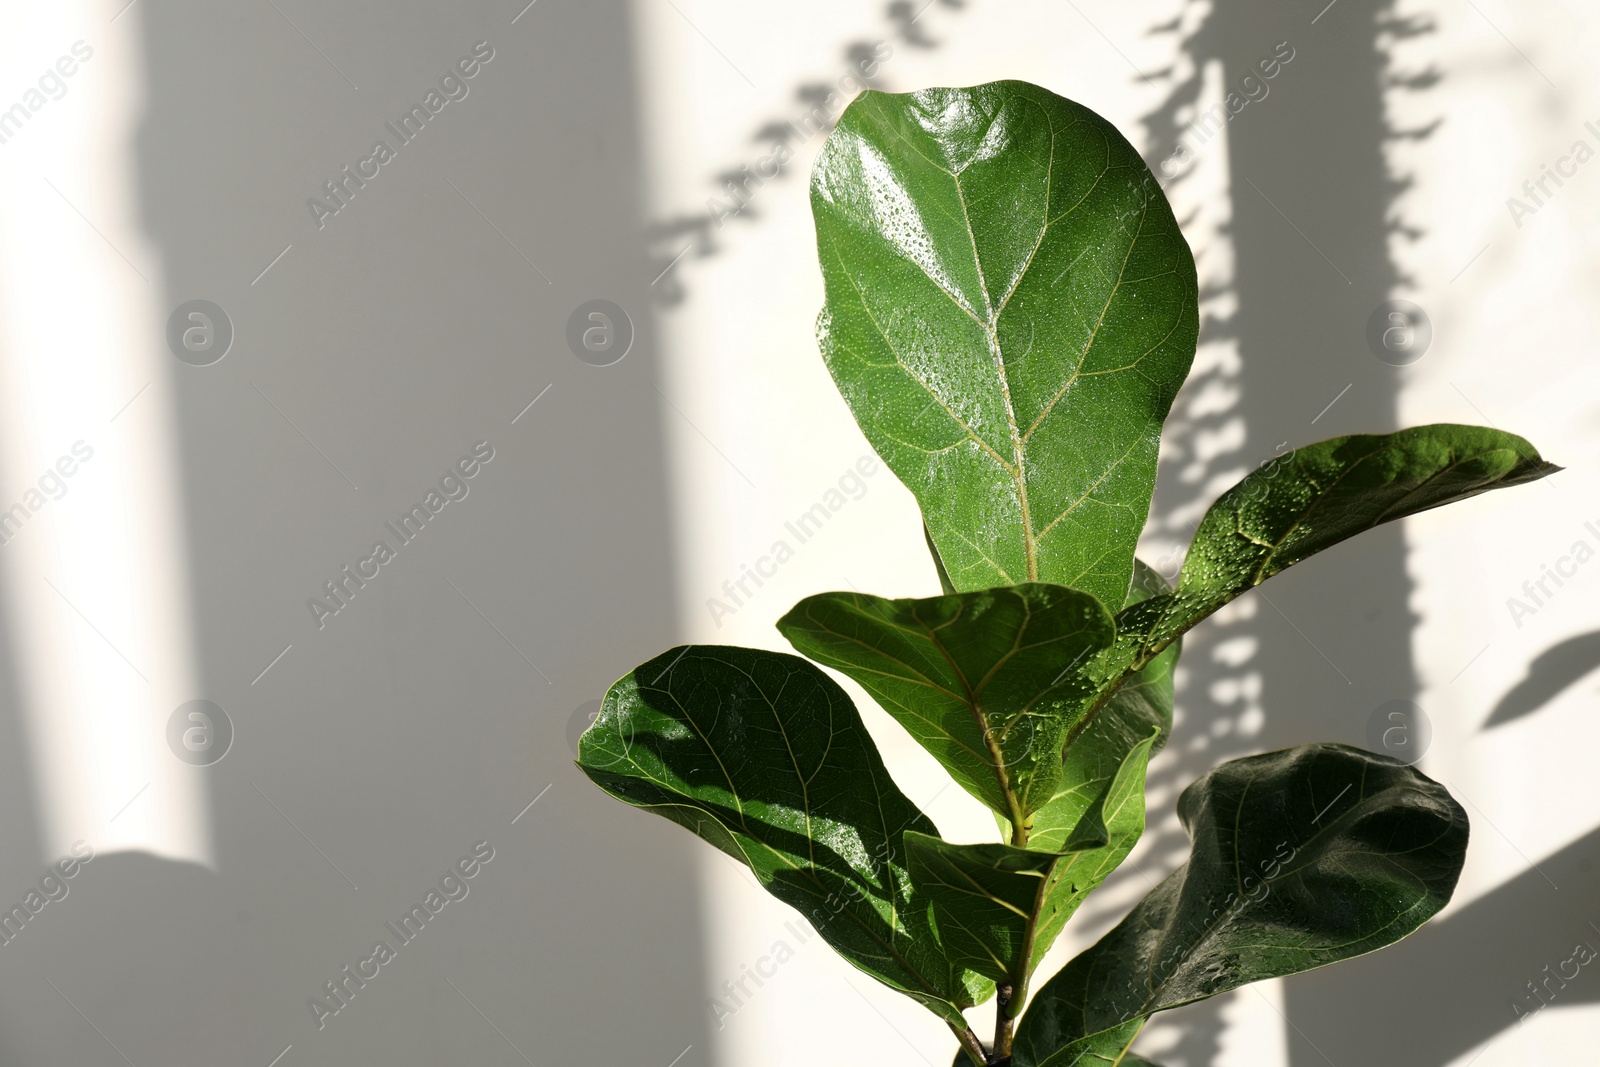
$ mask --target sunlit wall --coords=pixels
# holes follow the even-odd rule
[[[1600,732],[1586,711],[1594,696],[1591,573],[1571,560],[1577,540],[1600,548],[1583,503],[1598,440],[1591,317],[1600,180],[1576,159],[1575,141],[1600,151],[1600,105],[1592,88],[1596,17],[1578,4],[1306,3],[1038,3],[822,4],[797,12],[705,0],[690,4],[638,3],[649,182],[666,366],[664,385],[681,550],[683,626],[698,640],[786,647],[771,624],[799,597],[829,588],[924,596],[938,589],[919,542],[913,499],[886,471],[850,479],[857,458],[871,454],[816,356],[811,324],[822,301],[804,180],[820,141],[789,128],[817,104],[836,111],[860,78],[889,91],[1014,77],[1035,81],[1105,113],[1139,145],[1171,194],[1200,266],[1204,330],[1193,377],[1175,410],[1145,556],[1172,572],[1205,504],[1250,468],[1290,444],[1426,421],[1484,423],[1525,434],[1570,471],[1547,483],[1406,521],[1402,535],[1343,550],[1224,612],[1188,641],[1175,740],[1152,769],[1152,833],[1053,957],[1062,959],[1102,931],[1184,855],[1171,807],[1181,786],[1219,759],[1319,738],[1361,744],[1392,700],[1433,727],[1422,768],[1455,788],[1473,819],[1474,845],[1457,899],[1408,956],[1349,964],[1348,977],[1268,983],[1154,1023],[1139,1045],[1162,1063],[1242,1065],[1374,1062],[1367,1040],[1394,1041],[1408,1062],[1505,1065],[1581,1055],[1597,1018],[1593,984],[1520,1025],[1514,1008],[1540,970],[1521,957],[1445,980],[1489,923],[1508,932],[1538,913],[1550,963],[1593,937],[1577,899],[1594,888],[1592,832],[1600,821],[1584,763]],[[726,859],[704,850],[711,960],[705,996],[721,1063],[802,1065],[849,1046],[873,1062],[940,1061],[952,1043],[941,1024],[842,963]],[[858,690],[853,690],[902,787],[954,838],[992,838],[989,820]],[[1418,360],[1372,349],[1366,324],[1385,299],[1405,299],[1426,310],[1433,338]],[[796,545],[784,524],[841,486],[853,490],[822,532]],[[1507,605],[1561,557],[1562,577],[1526,616]],[[1562,176],[1526,216],[1507,207],[1561,157]],[[1577,874],[1557,892],[1534,868],[1562,853]],[[780,139],[795,152],[776,178],[760,168]],[[1273,161],[1321,139],[1335,158]],[[791,541],[792,559],[772,564],[776,542]],[[1390,1022],[1352,1026],[1352,1012]],[[1276,57],[1265,86],[1257,62]]]
[[[208,864],[213,859],[204,781],[166,750],[167,720],[198,693],[170,381],[175,362],[164,344],[165,277],[139,222],[133,140],[145,107],[144,72],[136,50],[138,9],[112,21],[71,5],[35,5],[7,13],[0,62],[9,75],[0,126],[0,413],[0,561],[16,692],[24,709],[44,864],[80,841],[99,852],[133,848]],[[215,724],[183,720],[195,744]]]

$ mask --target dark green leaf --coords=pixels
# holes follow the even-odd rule
[[[1164,195],[1134,148],[1100,115],[1038,87],[1015,81],[902,95],[865,91],[846,109],[813,170],[812,196],[826,296],[817,331],[824,359],[871,444],[915,495],[952,582],[964,591],[1037,580],[1083,589],[1107,604],[1120,604],[1129,585],[1135,544],[1150,508],[1161,425],[1193,359],[1198,327],[1196,275],[1192,258]]]
[[[917,892],[933,902],[940,941],[948,958],[998,983],[1011,980],[1028,954],[1033,917],[1060,855],[1032,851],[1001,843],[957,844],[913,833],[906,836],[909,869]]]
[[[1116,636],[1111,615],[1091,595],[1062,587],[1030,584],[923,599],[890,600],[858,593],[825,593],[802,600],[777,626],[798,651],[855,679],[974,795],[1014,821],[1022,821],[1054,795],[1060,776],[1061,752],[1068,730],[1080,719],[1092,694],[1084,672]]]
[[[1377,525],[1492,490],[1536,480],[1562,469],[1547,462],[1522,437],[1486,428],[1437,423],[1383,435],[1355,435],[1332,439],[1289,452],[1247,476],[1211,506],[1195,533],[1174,595],[1149,599],[1119,613],[1119,645],[1127,644],[1127,659],[1135,663],[1251,588],[1305,558]]]
[[[1152,736],[1130,753],[1109,788],[1081,821],[1060,851],[1044,852],[997,843],[955,844],[917,834],[905,835],[915,890],[933,902],[940,940],[948,957],[997,982],[1008,982],[1013,986],[1012,1003],[1018,1010],[1025,1001],[1029,976],[1082,900],[1118,865],[1144,830],[1144,780]]]
[[[928,903],[915,895],[907,872],[903,834],[936,832],[932,824],[895,786],[848,696],[818,668],[796,656],[722,646],[688,646],[666,652],[619,681],[609,690],[597,719],[581,739],[579,765],[596,784],[620,800],[671,818],[746,865],[769,891],[801,912],[824,939],[857,967],[923,1003],[946,1020],[965,1025],[959,1011],[989,996],[989,984],[946,960],[936,945]]]
[[[1369,952],[1395,942],[1417,928],[1449,902],[1464,860],[1468,831],[1466,815],[1441,785],[1391,759],[1340,745],[1313,745],[1229,762],[1192,784],[1179,799],[1179,816],[1193,839],[1191,860],[1150,893],[1120,924],[1041,988],[1017,1030],[1015,1067],[1064,1067],[1074,1042],[1162,1011],[1256,981],[1292,974]]]
[[[1073,1042],[1056,1051],[1057,1058],[1051,1061],[1051,1067],[1159,1067],[1152,1062],[1127,1050],[1142,1030],[1145,1020],[1140,1019]],[[972,1059],[963,1051],[959,1051],[952,1067],[972,1067]],[[1013,1067],[1022,1062],[1014,1058]]]

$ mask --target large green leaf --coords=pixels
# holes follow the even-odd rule
[[[1085,590],[1110,606],[1121,603],[1130,580],[1135,544],[1149,511],[1161,426],[1194,356],[1198,326],[1196,268],[1169,205],[1138,153],[1110,123],[1082,106],[1027,83],[1008,81],[961,89],[937,88],[906,95],[863,92],[844,112],[813,170],[811,193],[826,294],[817,334],[825,361],[871,444],[915,495],[953,586],[964,591],[1040,580]]]
[[[932,835],[934,826],[894,785],[848,696],[816,666],[791,655],[722,646],[685,646],[664,653],[617,682],[607,694],[598,717],[580,740],[579,766],[597,785],[620,800],[676,821],[746,865],[771,893],[802,912],[819,934],[849,961],[886,984],[915,998],[948,1021],[965,1026],[959,1009],[982,1001],[992,987],[945,958],[936,944],[928,902],[915,895],[907,870],[903,837],[908,830]]]
[[[933,903],[941,943],[949,958],[997,982],[1012,985],[1013,1016],[1025,1002],[1029,976],[1084,898],[1122,861],[1144,830],[1144,781],[1153,734],[1128,755],[1110,787],[1079,822],[1060,851],[1046,852],[998,843],[956,844],[913,833],[905,835],[914,888]]]
[[[1119,925],[1042,987],[1017,1030],[1015,1067],[1066,1067],[1085,1038],[1131,1025],[1149,1014],[1224,992],[1250,982],[1292,974],[1373,951],[1408,935],[1449,902],[1464,860],[1468,831],[1466,815],[1443,787],[1397,761],[1344,745],[1307,746],[1228,762],[1191,785],[1178,801],[1179,816],[1193,839],[1190,861],[1151,892]]]
[[[859,593],[825,593],[804,599],[778,623],[779,629],[800,652],[855,679],[973,794],[1014,822],[1023,822],[1055,794],[1060,777],[1062,749],[1069,730],[1080,720],[1095,692],[1089,686],[1087,670],[1112,643],[1116,632],[1111,614],[1089,594],[1058,586],[1031,584],[921,599],[891,600]]]
[[[1291,451],[1250,474],[1216,501],[1199,524],[1173,594],[1149,599],[1124,609],[1118,616],[1119,640],[1126,661],[1136,666],[1185,631],[1238,596],[1297,562],[1380,524],[1492,490],[1534,481],[1562,469],[1545,461],[1524,438],[1493,429],[1437,423],[1383,435],[1355,435],[1331,439]]]

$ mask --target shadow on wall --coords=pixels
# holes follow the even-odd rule
[[[1294,978],[1296,996],[1321,1009],[1292,1016],[1305,1033],[1296,1038],[1296,1063],[1399,1063],[1437,1067],[1457,1060],[1488,1041],[1516,1041],[1514,1030],[1546,1007],[1573,1007],[1600,1002],[1600,923],[1595,890],[1600,879],[1600,832],[1598,828],[1443,920],[1430,923],[1408,939],[1375,955]]]
[[[878,37],[853,40],[842,47],[843,62],[834,74],[797,85],[793,91],[794,106],[760,122],[753,131],[742,160],[712,175],[704,210],[680,213],[654,222],[648,227],[653,297],[660,305],[680,304],[687,296],[687,282],[681,261],[693,251],[695,259],[705,259],[720,253],[719,236],[731,221],[748,223],[760,220],[761,191],[768,182],[785,180],[802,168],[794,161],[804,147],[820,145],[849,101],[862,89],[882,89],[886,64],[891,66],[897,49],[933,50],[945,42],[936,34],[934,11],[970,11],[971,0],[894,0],[884,8],[884,32]]]
[[[1600,832],[1600,828],[1535,863],[1521,874],[1374,959],[1353,960],[1348,973],[1336,967],[1295,979],[1307,1002],[1339,1005],[1320,1017],[1302,1015],[1306,1063],[1359,1058],[1380,1048],[1396,1062],[1441,1067],[1490,1042],[1515,1040],[1514,1031],[1546,1007],[1572,1007],[1600,1002],[1596,960],[1600,958]],[[1501,697],[1483,728],[1488,729],[1531,715],[1600,666],[1600,633],[1589,633],[1561,641],[1532,661],[1526,676]],[[1492,832],[1474,811],[1474,833]],[[1363,1020],[1357,1033],[1346,1024],[1351,1018]]]
[[[1231,189],[1230,239],[1236,257],[1232,280],[1203,291],[1202,359],[1173,412],[1156,499],[1159,528],[1170,540],[1185,544],[1208,503],[1251,468],[1288,448],[1344,433],[1396,430],[1397,370],[1366,343],[1367,320],[1385,299],[1408,296],[1408,282],[1390,259],[1391,240],[1420,236],[1398,215],[1394,200],[1409,184],[1385,163],[1386,144],[1429,137],[1442,119],[1417,130],[1396,130],[1385,119],[1384,94],[1392,90],[1426,92],[1441,80],[1436,70],[1398,71],[1390,58],[1397,44],[1432,32],[1427,22],[1398,17],[1392,3],[1323,5],[1220,0],[1208,14],[1189,14],[1152,32],[1180,34],[1183,68],[1158,75],[1173,82],[1165,105],[1147,118],[1157,175],[1181,184],[1204,153],[1225,151]],[[1415,699],[1417,685],[1409,655],[1412,618],[1400,529],[1386,526],[1284,574],[1189,637],[1180,678],[1179,719],[1171,749],[1152,772],[1152,789],[1169,797],[1214,764],[1246,752],[1334,739],[1370,748],[1369,723],[1387,701]],[[1543,1003],[1579,1003],[1600,995],[1588,968],[1573,976],[1574,940],[1600,948],[1599,913],[1591,914],[1599,831],[1398,946],[1286,981],[1287,1036],[1292,1064],[1387,1062],[1442,1066],[1512,1026]],[[1489,726],[1531,713],[1600,662],[1595,634],[1551,648],[1496,708]],[[1213,1001],[1171,1013],[1181,1042],[1159,1057],[1171,1067],[1206,1067],[1217,1056],[1224,1004]],[[1152,843],[1174,865],[1187,853],[1187,839],[1169,818]],[[1219,118],[1202,115],[1220,89],[1235,96]]]
[[[1483,726],[1488,729],[1535,713],[1560,694],[1600,667],[1600,630],[1563,640],[1539,655],[1529,666],[1526,676],[1500,699]]]
[[[1388,60],[1393,42],[1428,30],[1397,18],[1390,3],[1346,4],[1286,4],[1261,0],[1219,0],[1188,5],[1178,19],[1150,31],[1179,38],[1175,66],[1150,76],[1168,89],[1163,105],[1145,118],[1152,169],[1170,189],[1193,179],[1198,167],[1226,166],[1229,184],[1228,220],[1216,236],[1232,247],[1232,260],[1201,238],[1202,308],[1200,356],[1167,424],[1151,530],[1178,549],[1158,565],[1170,578],[1206,507],[1248,471],[1291,448],[1346,433],[1396,430],[1397,369],[1375,357],[1365,339],[1369,315],[1408,284],[1389,255],[1395,235],[1415,236],[1395,214],[1394,199],[1405,186],[1385,165],[1385,143],[1428,133],[1395,131],[1385,119],[1384,92],[1403,81]],[[1247,753],[1330,739],[1367,747],[1367,722],[1380,704],[1417,695],[1408,642],[1412,626],[1401,532],[1393,526],[1379,529],[1288,572],[1226,610],[1186,639],[1173,742],[1152,768],[1152,855],[1165,870],[1186,859],[1189,843],[1170,812],[1180,790],[1215,764]],[[1157,1056],[1170,1067],[1208,1067],[1218,1054],[1226,997],[1170,1013],[1178,1044]],[[1308,1030],[1351,1018],[1346,1001],[1306,995],[1296,979],[1287,991],[1290,1026]],[[1438,79],[1430,71],[1403,82],[1421,91]],[[1313,1051],[1295,1046],[1292,1063],[1321,1062]]]
[[[34,889],[47,870],[39,828],[41,816],[39,809],[22,696],[15,682],[21,676],[15,665],[15,643],[4,615],[0,612],[0,792],[0,811],[7,813],[0,823],[0,885],[6,897],[0,899],[0,912],[7,912],[22,901],[26,892]],[[13,1046],[6,1036],[15,1028],[24,1025],[28,1015],[16,1001],[0,992],[0,1062],[26,1064],[10,1055]],[[5,945],[0,945],[0,958],[24,955],[27,947],[11,936],[4,936]],[[0,991],[6,990],[5,969],[0,968]],[[8,962],[11,974],[19,973],[18,960]]]
[[[147,0],[116,24],[148,80],[138,191],[169,307],[199,297],[219,304],[235,327],[232,351],[206,368],[174,362],[169,381],[177,411],[202,692],[232,718],[236,740],[224,760],[192,771],[210,780],[219,869],[214,873],[141,855],[98,855],[13,945],[0,977],[0,1061],[18,1066],[104,1062],[111,1042],[134,1063],[384,1064],[465,1063],[668,1064],[709,1063],[693,842],[599,796],[570,764],[569,718],[626,667],[675,642],[676,602],[643,221],[622,207],[641,203],[631,21],[623,3],[518,5],[482,2],[222,7],[193,0]],[[569,315],[598,297],[622,306],[635,334],[625,359],[607,368],[581,363],[565,341]],[[6,855],[29,855],[25,769],[11,768]],[[481,842],[494,855],[446,899],[427,895]],[[430,898],[423,932],[403,942],[390,927]],[[393,528],[432,492],[420,534]],[[395,556],[374,574],[360,564],[383,540]],[[382,941],[396,954],[373,975],[363,963]],[[0,751],[21,752],[9,713],[0,727]],[[407,138],[396,129],[419,103],[427,116]],[[393,154],[374,172],[362,166],[382,139]],[[470,480],[451,473],[469,455],[481,460]]]

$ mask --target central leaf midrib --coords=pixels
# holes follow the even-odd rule
[[[1142,235],[1148,215],[1149,197],[1141,205],[1138,229],[1128,241],[1121,266],[1070,377],[1026,432],[1021,429],[1011,392],[1004,353],[998,337],[998,318],[1020,287],[1046,237],[1052,222],[1050,215],[1050,196],[1053,186],[1055,153],[1057,136],[1052,118],[1046,114],[1051,130],[1043,204],[1044,221],[1037,240],[998,308],[993,303],[971,220],[969,206],[959,171],[943,171],[951,178],[962,212],[987,321],[980,322],[999,378],[1003,410],[1013,449],[1013,462],[1009,468],[1020,510],[1027,581],[1039,581],[1038,541],[1044,535],[1035,533],[1027,483],[1026,450],[1028,438],[1077,379],[1120,288],[1134,249]],[[1051,528],[1077,508],[1126,457],[1126,453],[1082,495],[1049,523]],[[1103,169],[1079,204],[1091,194],[1110,167]]]
[[[993,735],[970,680],[934,632],[913,613],[913,618],[924,631],[961,685],[965,694],[965,702],[980,731],[981,737],[990,754],[993,768],[1002,796],[1011,812],[1013,824],[1018,827],[1022,824],[1021,803],[1011,781],[1003,751]],[[966,607],[964,603],[957,609],[957,616],[965,612]]]
[[[1012,476],[1021,514],[1027,581],[1038,581],[1036,546],[1026,485],[1025,448],[1011,395],[1008,375],[998,337],[997,314],[992,301],[972,225],[966,196],[959,173],[950,172],[971,246],[974,268],[983,300],[986,321],[981,324],[999,377],[1004,414],[1013,450]],[[1044,213],[1048,221],[1049,182],[1053,176],[1048,171]],[[1054,147],[1054,135],[1052,130],[1052,163]],[[1044,231],[1049,228],[1046,220]]]

